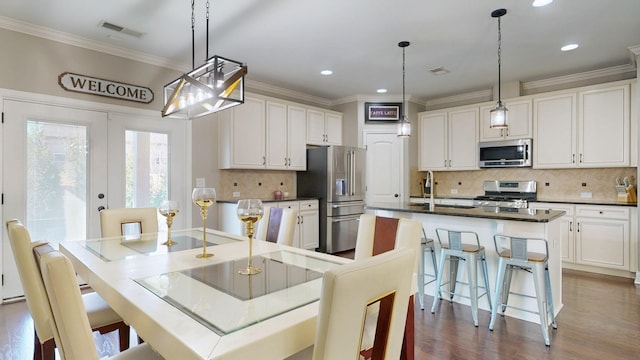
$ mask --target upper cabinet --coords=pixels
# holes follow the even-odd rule
[[[342,114],[333,112],[323,111],[315,109],[307,109],[307,126],[306,143],[312,145],[342,145]]]
[[[630,166],[630,121],[629,84],[601,87],[593,87],[577,92],[569,92],[548,96],[542,95],[534,98],[534,168],[610,167]]]
[[[306,108],[273,101],[266,101],[266,167],[270,169],[293,170],[306,170],[306,144],[304,140],[306,129]]]
[[[218,113],[218,137],[219,169],[265,169],[305,171],[306,165],[307,125],[309,121],[309,112],[314,115],[310,117],[315,120],[320,113],[322,120],[325,145],[341,143],[342,125],[342,114],[333,112],[324,112],[298,104],[261,96],[247,96],[243,105],[237,106]]]
[[[265,101],[257,98],[245,97],[245,101],[242,105],[233,107],[227,110],[218,113],[218,138],[219,168],[224,169],[234,168],[237,169],[262,169],[266,168],[266,161],[265,146],[266,140]]]
[[[479,111],[478,107],[452,109],[442,112],[429,112],[419,114],[420,147],[419,152],[419,167],[420,171],[429,170],[471,170],[478,169],[477,163],[478,159],[477,151]]]
[[[533,122],[532,101],[529,97],[525,99],[515,99],[502,101],[508,110],[508,129],[490,129],[490,111],[497,105],[494,103],[481,107],[480,110],[481,117],[480,122],[480,141],[491,141],[511,139],[532,138],[532,126]]]

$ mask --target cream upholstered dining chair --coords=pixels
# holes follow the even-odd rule
[[[414,249],[401,248],[386,253],[333,268],[324,273],[316,336],[313,352],[313,360],[336,359],[359,359],[363,335],[363,328],[368,306],[377,302],[379,309],[375,338],[372,353],[374,359],[398,359],[401,353],[407,310],[406,299],[411,295],[411,275],[414,270],[413,263],[416,256]]]
[[[67,360],[99,360],[98,355],[86,312],[82,308],[82,296],[76,282],[75,272],[71,263],[68,258],[58,251],[52,248],[47,244],[34,247],[32,256],[39,265],[39,276],[44,285],[45,295],[48,299],[49,306],[45,309],[51,321],[49,322],[62,359]],[[163,359],[145,343],[124,351],[109,358],[112,359],[133,359],[140,360]]]
[[[414,295],[417,291],[418,277],[419,257],[423,232],[422,223],[415,220],[382,217],[371,214],[364,214],[360,216],[354,259],[357,261],[384,253],[393,249],[406,248],[412,249],[416,255],[411,262],[413,266],[411,294],[408,298],[408,315],[406,321],[406,327],[405,342],[403,348],[403,358],[413,358],[414,344],[414,318],[413,314],[414,304]],[[370,350],[375,329],[375,322],[369,319],[376,319],[377,307],[369,308],[368,320],[365,325],[366,331],[362,354],[365,358],[369,358],[371,354]]]
[[[297,219],[296,210],[273,207],[265,207],[263,216],[259,223],[256,235],[256,239],[268,241],[280,244],[282,245],[293,246],[294,233]]]
[[[20,278],[25,294],[27,305],[33,320],[35,330],[34,343],[34,359],[54,360],[55,356],[55,350],[56,344],[52,330],[49,324],[50,318],[47,310],[49,306],[37,265],[33,257],[32,248],[47,243],[43,242],[32,242],[28,231],[19,220],[13,219],[6,223],[9,238]],[[92,292],[82,295],[81,302],[78,307],[87,314],[90,326],[94,331],[98,331],[103,334],[117,330],[119,331],[120,350],[126,350],[129,346],[130,328],[122,320],[118,314],[114,312],[98,294]],[[79,288],[76,280],[75,287]]]
[[[130,226],[136,227],[136,233],[153,233],[158,232],[158,212],[156,208],[148,207],[150,208],[125,208],[105,209],[100,211],[101,231],[103,237],[112,237],[125,235],[125,227]]]

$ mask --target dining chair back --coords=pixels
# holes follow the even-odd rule
[[[293,246],[294,236],[297,218],[296,211],[291,209],[287,209],[274,207],[265,208],[263,217],[258,224],[256,239],[268,241],[280,244],[282,245]]]
[[[150,208],[125,208],[105,209],[100,211],[101,232],[103,237],[111,237],[120,236],[128,234],[127,229],[133,227],[132,231],[136,234],[147,233],[153,233],[158,232],[158,212],[156,208],[148,207]]]
[[[13,219],[6,222],[8,235],[29,311],[33,319],[35,333],[34,338],[34,359],[54,360],[55,356],[55,349],[56,345],[50,323],[49,306],[36,261],[34,261],[32,250],[33,248],[47,244],[46,242],[32,242],[29,232],[23,224],[17,219]],[[129,348],[129,339],[130,329],[122,320],[104,301],[97,293],[89,293],[82,296],[83,303],[81,309],[88,313],[93,330],[104,334],[115,330],[119,330],[120,350]],[[74,285],[78,287],[77,280]]]
[[[383,217],[370,214],[364,214],[360,216],[354,258],[357,261],[381,254],[395,249],[406,248],[413,250],[415,257],[411,262],[413,269],[411,294],[408,298],[408,315],[406,321],[406,332],[402,355],[402,359],[413,359],[414,349],[414,319],[413,315],[414,301],[414,295],[418,290],[418,284],[423,281],[418,278],[420,259],[421,244],[423,232],[422,223],[415,220]],[[366,321],[367,335],[363,344],[363,357],[368,358],[371,354],[371,343],[374,330],[376,326],[374,322]],[[374,318],[378,307],[374,306],[369,309],[369,318]]]
[[[83,301],[81,293],[76,281],[76,275],[73,267],[68,258],[47,244],[34,247],[32,256],[39,265],[39,275],[44,286],[44,294],[47,298],[50,306],[46,308],[47,315],[51,319],[50,324],[55,340],[58,345],[60,355],[63,360],[95,360],[99,359],[88,316],[83,307]],[[137,359],[141,360],[152,359],[162,359],[159,355],[153,351],[149,345],[145,343],[115,355],[111,359]]]
[[[363,338],[363,327],[369,305],[376,303],[380,306],[372,355],[373,359],[399,359],[401,352],[406,318],[408,310],[406,300],[411,294],[411,275],[414,270],[413,260],[416,256],[414,249],[402,248],[333,268],[324,273],[315,342],[313,353],[313,360],[338,359],[359,359]]]

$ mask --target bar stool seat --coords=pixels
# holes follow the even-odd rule
[[[437,262],[436,258],[435,241],[427,237],[423,227],[423,236],[421,240],[421,253],[418,278],[418,292],[420,309],[424,311],[424,290],[427,285],[436,281],[437,279]],[[434,274],[427,274],[425,270],[426,253],[430,253],[434,270]]]
[[[478,326],[478,299],[486,294],[489,307],[492,306],[489,287],[488,274],[486,260],[485,248],[480,245],[477,233],[470,231],[459,231],[439,228],[435,230],[441,247],[440,254],[440,260],[436,278],[436,290],[432,307],[431,312],[434,313],[442,293],[449,293],[449,300],[452,301],[454,296],[458,296],[470,299],[473,322],[476,327]],[[458,271],[460,260],[465,261],[467,265],[467,269],[469,292],[469,297],[456,292],[456,283],[463,283],[457,279]],[[485,291],[478,295],[477,262],[480,262],[485,285],[486,286],[482,287]],[[447,260],[449,260],[449,279],[443,284],[444,265]],[[449,290],[443,290],[442,286],[449,284]],[[443,242],[443,237],[448,242]]]
[[[495,293],[494,295],[489,329],[493,331],[498,310],[502,316],[507,307],[512,307],[507,305],[509,294],[517,295],[536,299],[545,346],[550,346],[549,325],[556,329],[555,316],[548,263],[548,243],[546,239],[536,238],[526,238],[497,234],[494,238],[494,243],[499,259]],[[533,275],[536,296],[515,293],[510,291],[513,270],[525,270]],[[536,251],[528,251],[532,248]]]

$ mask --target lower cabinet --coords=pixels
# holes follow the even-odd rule
[[[268,212],[270,207],[276,207],[292,209],[297,212],[296,227],[294,234],[293,246],[306,249],[313,250],[319,247],[319,205],[318,200],[304,200],[300,201],[292,200],[293,201],[267,202],[264,203],[264,210]],[[237,219],[236,212],[237,205],[234,203],[218,203],[218,220],[220,230],[228,233],[245,236],[243,224]]]
[[[561,210],[567,213],[560,219],[562,228],[562,259],[565,264],[574,264],[592,267],[604,268],[627,271],[632,271],[632,249],[630,241],[631,237],[631,226],[632,220],[630,216],[630,208],[621,206],[580,205],[548,203],[532,203],[531,208]]]

